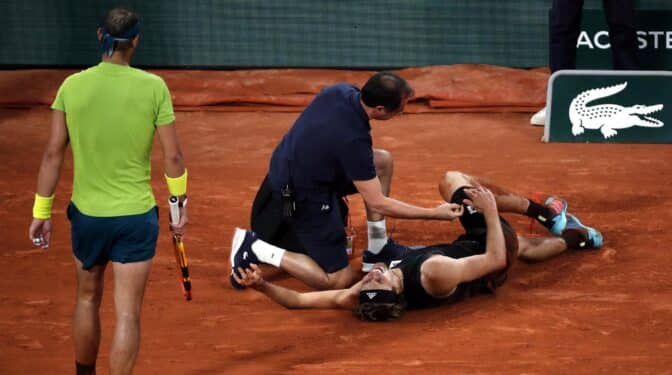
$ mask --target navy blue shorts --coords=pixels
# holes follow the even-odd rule
[[[96,217],[88,216],[80,212],[74,204],[70,203],[67,210],[68,217],[71,222],[71,232],[73,253],[82,264],[82,268],[87,270],[95,266],[104,264],[109,261],[123,263],[146,261],[154,257],[158,234],[158,208],[155,207],[143,214],[114,217]]]
[[[346,239],[345,226],[347,218],[347,207],[342,198],[334,194],[318,194],[297,199],[295,215],[289,219],[282,216],[282,200],[274,194],[266,178],[260,188],[253,204],[251,218],[251,228],[261,239],[274,245],[290,251],[306,254],[311,258],[327,273],[333,273],[345,268],[350,264],[346,248]]]

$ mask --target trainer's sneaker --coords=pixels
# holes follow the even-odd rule
[[[377,255],[367,250],[365,250],[362,257],[362,271],[369,273],[376,263],[384,263],[391,268],[400,263],[403,256],[406,252],[411,250],[407,247],[399,244],[395,241],[389,238],[386,244]]]
[[[544,107],[530,118],[530,124],[534,126],[545,126],[546,120],[546,107]]]
[[[565,228],[567,224],[567,215],[568,203],[563,199],[553,196],[547,198],[544,204],[550,209],[552,215],[548,218],[544,218],[540,216],[537,218],[552,234],[559,236]]]
[[[598,249],[602,246],[603,240],[602,234],[594,228],[584,225],[573,214],[567,213],[567,223],[566,228],[563,232],[563,235],[569,231],[573,231],[577,233],[580,239],[578,245],[578,249]]]
[[[236,272],[239,267],[244,269],[249,267],[251,263],[259,264],[260,263],[257,257],[252,250],[251,246],[257,239],[256,233],[236,227],[233,237],[230,256],[231,268],[230,282],[233,288],[238,289],[243,289],[246,287],[236,282],[233,276],[233,272]]]

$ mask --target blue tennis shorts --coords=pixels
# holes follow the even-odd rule
[[[71,232],[73,253],[82,264],[83,269],[88,270],[95,266],[104,264],[109,261],[123,263],[146,261],[154,257],[158,234],[158,210],[156,206],[144,214],[113,217],[96,217],[88,216],[80,212],[74,204],[70,203],[67,210],[68,218],[71,222]]]

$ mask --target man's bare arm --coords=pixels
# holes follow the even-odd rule
[[[67,130],[65,113],[55,109],[52,113],[51,130],[46,150],[44,151],[38,177],[36,193],[42,197],[52,197],[59,179],[65,153],[69,140]],[[50,243],[51,237],[52,227],[50,219],[43,219],[33,218],[29,228],[29,238],[34,244],[43,248],[48,248]]]
[[[64,112],[57,110],[52,110],[51,131],[47,146],[43,155],[38,177],[37,188],[37,192],[40,196],[47,197],[52,196],[59,179],[66,149],[69,141],[68,136],[65,116]]]
[[[362,196],[368,208],[373,211],[382,215],[387,216],[406,219],[430,219],[451,220],[462,215],[462,206],[457,204],[449,203],[445,203],[433,208],[425,208],[411,205],[395,199],[387,197],[383,194],[380,182],[377,177],[370,180],[360,181],[353,181],[354,185]]]
[[[506,266],[506,248],[504,236],[499,215],[494,196],[489,190],[482,187],[472,189],[465,190],[470,199],[466,202],[484,214],[487,229],[486,242],[486,249],[485,254],[458,259],[457,262],[462,264],[460,275],[460,282],[464,282],[474,280],[484,276],[492,272],[502,269]]]
[[[157,127],[157,133],[162,150],[164,162],[164,172],[167,177],[172,178],[176,178],[184,175],[186,171],[183,155],[179,143],[175,125],[174,122],[169,124]],[[183,236],[185,232],[185,227],[188,222],[188,213],[186,205],[181,205],[180,209],[179,222],[175,223],[170,223],[171,230],[176,234]],[[181,196],[177,198],[182,201],[187,197]]]
[[[499,217],[496,213],[495,215],[485,215],[487,227],[486,248],[486,253],[459,259],[455,261],[461,265],[459,275],[459,282],[466,282],[474,280],[496,271],[502,269],[506,266],[506,250],[505,243],[500,221]]]
[[[183,175],[185,168],[183,155],[179,143],[176,130],[174,123],[164,125],[157,127],[157,132],[160,144],[162,148],[164,161],[164,170],[166,175],[170,177],[177,177]]]
[[[440,256],[432,257],[426,261],[421,270],[422,274],[421,281],[427,292],[438,297],[450,293],[458,284],[474,280],[506,267],[506,248],[499,215],[494,197],[489,190],[482,188],[465,190],[470,199],[466,203],[484,214],[487,229],[486,242],[486,253],[458,259]]]
[[[252,264],[250,268],[244,270],[239,268],[237,273],[233,274],[234,278],[239,284],[247,286],[259,291],[277,303],[289,309],[353,309],[359,287],[358,283],[347,289],[334,290],[310,292],[303,293],[277,285],[264,280],[260,269],[256,264]]]

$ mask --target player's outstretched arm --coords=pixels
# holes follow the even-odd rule
[[[251,267],[246,269],[238,268],[237,272],[232,273],[234,278],[239,284],[256,289],[277,303],[289,309],[353,309],[358,294],[354,291],[359,289],[359,283],[348,289],[333,290],[301,293],[269,282],[263,279],[261,269],[255,264],[251,264]]]
[[[352,181],[364,200],[368,208],[375,212],[385,216],[407,219],[425,219],[430,220],[434,219],[441,220],[452,220],[462,215],[463,205],[451,203],[445,203],[433,208],[425,208],[412,205],[406,203],[386,196],[382,192],[382,187],[377,177],[370,180],[360,181]]]

